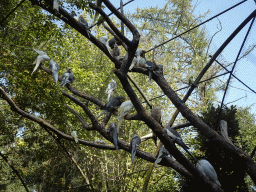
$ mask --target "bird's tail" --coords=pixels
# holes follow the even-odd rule
[[[132,149],[132,155],[131,157],[132,165],[136,154],[136,149]]]
[[[113,143],[117,151],[118,149],[118,134],[115,136],[113,136]]]
[[[65,81],[67,80],[63,80],[62,82],[61,80],[60,86],[65,86],[67,82]]]
[[[153,71],[149,70],[149,81],[151,84],[152,76],[152,72]]]
[[[119,128],[123,120],[123,117],[117,119],[119,120],[117,127],[117,132],[119,135]]]
[[[88,29],[86,29],[87,35],[88,33],[88,37],[90,40],[90,34]]]
[[[57,86],[58,76],[58,72],[53,72],[52,74],[53,78],[56,83]]]
[[[159,154],[157,157],[157,158],[154,163],[154,166],[159,163],[162,159]]]
[[[184,148],[183,149],[196,161],[198,160],[190,153],[188,149]]]

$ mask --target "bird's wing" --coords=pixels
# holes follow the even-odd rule
[[[37,49],[34,49],[34,51],[36,51],[39,55],[43,55],[46,54],[46,53]]]
[[[112,99],[114,98],[114,91],[112,91],[108,94],[107,101],[108,102]]]
[[[53,78],[57,85],[58,77],[58,71],[57,70],[53,70],[52,73]]]
[[[62,76],[62,80],[60,84],[60,86],[65,86],[68,81],[69,75],[69,73],[65,72]]]
[[[73,72],[71,72],[69,76],[69,83],[70,83],[74,82],[75,78],[73,74]]]
[[[118,149],[118,134],[117,127],[116,125],[113,131],[113,143],[117,151]]]
[[[154,163],[154,165],[158,164],[162,159],[163,149],[163,147],[161,147],[159,151],[158,155]]]
[[[41,57],[39,54],[34,63],[36,64],[36,65],[33,70],[31,75],[34,75],[32,74],[36,71],[40,64],[41,58],[39,57]]]

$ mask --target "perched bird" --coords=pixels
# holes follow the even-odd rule
[[[59,0],[54,0],[53,3],[53,9],[57,9],[55,10],[59,11]]]
[[[192,158],[196,160],[194,156],[188,151],[189,147],[187,147],[183,141],[183,140],[180,134],[174,129],[169,126],[167,126],[165,130],[166,130],[166,132],[175,142],[176,143],[182,147]]]
[[[78,20],[81,25],[83,26],[84,30],[86,30],[87,34],[90,40],[90,32],[89,27],[87,22],[82,15],[80,15]]]
[[[141,49],[137,49],[135,53],[135,55],[133,59],[132,63],[129,68],[130,71],[134,66],[139,66],[140,61],[141,57],[140,56],[142,52],[142,50]]]
[[[121,96],[116,96],[118,97],[115,97],[112,99],[102,108],[100,109],[105,110],[95,119],[97,119],[105,113],[106,111],[113,112],[119,108],[122,103],[123,102],[125,101],[125,97]]]
[[[147,53],[143,50],[139,50],[138,53],[140,56],[140,58],[138,64],[137,64],[139,67],[148,68],[147,64],[145,63],[147,62],[145,58],[145,53]]]
[[[114,95],[114,91],[117,87],[117,85],[116,81],[112,79],[110,83],[108,85],[105,92],[108,96],[107,99],[108,102],[112,99]]]
[[[101,144],[105,145],[105,141],[104,140],[100,140],[100,144]]]
[[[99,139],[95,139],[94,142],[95,143],[99,144],[100,142],[100,140]]]
[[[72,131],[71,134],[71,135],[74,139],[76,143],[78,143],[78,139],[76,131]]]
[[[103,43],[105,47],[106,47],[110,54],[111,54],[110,49],[108,42],[108,37],[106,36],[101,36],[103,37],[99,37],[101,38],[99,39],[101,43]]]
[[[40,64],[41,63],[45,61],[49,61],[50,59],[50,58],[45,52],[35,49],[33,50],[35,51],[39,54],[33,64],[37,64],[36,65],[31,75],[36,71]]]
[[[111,133],[110,134],[113,138],[113,143],[117,151],[118,149],[118,138],[117,125],[115,123],[111,123],[108,128],[107,131],[107,132]]]
[[[156,104],[151,110],[151,116],[161,125],[162,125],[161,118],[162,114],[161,110],[162,108],[160,104]]]
[[[71,68],[69,67],[66,72],[62,75],[62,80],[60,84],[60,86],[65,86],[67,83],[70,84],[75,80],[73,73]]]
[[[162,146],[159,151],[158,154],[157,158],[154,163],[154,165],[159,164],[157,163],[161,162],[162,159],[171,155],[169,153],[164,146]]]
[[[120,50],[117,45],[116,43],[112,51],[112,56],[118,59],[118,58],[120,55]]]
[[[131,158],[132,162],[133,163],[136,153],[137,150],[141,142],[141,141],[140,137],[135,134],[134,133],[130,142],[131,150],[131,156],[132,154]]]
[[[202,159],[198,161],[196,165],[196,168],[209,180],[216,183],[217,184],[221,187],[221,185],[219,181],[218,182],[218,177],[216,172],[213,167],[210,163],[210,162],[204,159]]]
[[[108,102],[112,99],[114,98],[114,90],[113,90],[108,94],[107,101]]]
[[[163,65],[159,64],[158,66],[157,64],[155,71],[156,73],[161,75],[162,77],[163,75]]]
[[[52,72],[52,74],[53,78],[57,85],[58,77],[58,72],[59,68],[58,64],[51,59],[49,63],[49,68]]]
[[[121,124],[124,117],[125,116],[126,116],[133,107],[133,105],[131,101],[130,100],[126,100],[128,101],[123,102],[119,108],[118,110],[119,114],[118,121],[119,121],[117,129],[119,134],[119,128]]]
[[[151,116],[162,126],[161,118],[162,114],[161,109],[162,109],[161,105],[158,104],[152,108],[151,111]],[[155,134],[153,132],[153,138],[152,138],[154,141],[156,146],[157,144],[157,138]]]
[[[108,41],[108,44],[112,50],[116,44],[115,37],[114,37]]]
[[[154,69],[155,71],[156,65],[155,63],[150,61],[146,61],[146,65],[149,70],[149,82],[151,82],[153,73]]]

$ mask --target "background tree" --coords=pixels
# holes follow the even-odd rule
[[[93,29],[89,43],[83,36],[88,37],[86,33],[73,16],[76,14],[72,6],[76,6],[91,12],[87,2],[76,1],[68,2],[71,8],[63,4],[58,13],[52,7],[52,1],[30,1],[48,11],[50,15],[46,14],[37,6],[32,6],[30,2],[24,2],[17,10],[17,14],[4,22],[1,34],[1,50],[3,54],[1,58],[1,88],[1,97],[9,103],[4,102],[1,106],[6,111],[3,115],[4,124],[10,126],[10,122],[14,122],[11,129],[2,125],[3,137],[7,137],[7,142],[3,144],[1,150],[11,158],[14,158],[15,165],[30,188],[40,191],[50,190],[97,190],[124,191],[139,190],[146,168],[144,159],[153,163],[155,159],[154,153],[155,149],[153,142],[143,143],[137,152],[137,156],[143,159],[136,159],[135,164],[131,166],[129,141],[134,130],[141,136],[150,133],[152,129],[178,161],[172,161],[169,157],[159,164],[167,167],[171,167],[186,178],[204,183],[214,191],[220,190],[217,186],[204,179],[191,163],[176,148],[174,144],[149,115],[150,108],[141,104],[142,98],[133,85],[131,86],[127,79],[127,71],[139,43],[139,34],[134,26],[114,9],[108,1],[103,1],[127,27],[126,35],[133,34],[133,41],[128,40],[120,34],[102,10],[90,4],[92,8],[97,10],[105,19],[110,27],[128,48],[128,60],[120,61],[114,59],[97,39],[107,33],[100,28]],[[167,97],[152,102],[153,106],[157,103],[167,103],[163,111],[171,110],[169,98],[176,106],[182,106],[186,111],[179,109],[185,117],[201,130],[206,130],[216,139],[216,146],[223,139],[213,132],[185,107],[174,93],[170,87],[179,88],[189,83],[191,76],[198,74],[206,59],[201,53],[205,51],[207,45],[204,36],[204,30],[195,29],[194,33],[184,35],[169,45],[156,49],[155,61],[164,65],[164,78],[155,72],[153,78],[156,83],[148,85],[147,69],[136,67],[130,73],[146,96],[150,98],[163,92]],[[184,1],[180,3],[174,1],[167,3],[164,9],[159,11],[164,15],[157,15],[158,9],[151,9],[151,15],[155,17],[149,22],[145,20],[137,25],[142,35],[139,47],[146,50],[172,35],[179,34],[198,20],[191,15],[191,1]],[[127,152],[115,151],[111,143],[112,139],[106,131],[109,122],[117,122],[117,118],[108,116],[95,122],[95,118],[106,101],[105,89],[112,76],[118,83],[117,94],[129,96],[135,107],[134,115],[126,117],[127,120],[140,120],[138,121],[124,121],[119,138],[119,147]],[[47,52],[50,57],[59,64],[61,75],[69,66],[73,69],[76,79],[74,83],[64,88],[56,86],[48,69],[41,64],[41,69],[31,76],[34,65],[28,65],[36,59],[36,54],[31,48],[39,48]],[[169,178],[171,184],[174,180],[168,175],[176,175],[174,171],[164,168],[159,168],[157,176],[152,179],[152,185],[159,184],[154,190],[164,190],[171,187],[176,188],[162,181],[163,177]],[[65,103],[83,117],[83,124],[71,113],[66,109]],[[72,130],[77,130],[80,145],[69,141],[74,141],[70,134]],[[205,97],[209,100],[215,98],[206,96],[206,89],[199,89],[198,94],[200,98]],[[9,185],[8,180],[2,185],[8,190],[12,190],[14,186],[20,189],[19,185]],[[92,141],[103,138],[109,141],[103,146]],[[142,19],[146,14],[144,9],[144,14],[131,15],[132,19]],[[189,102],[189,106],[195,112],[199,109],[198,105]],[[167,22],[174,23],[169,31],[164,30]],[[158,22],[159,26],[154,27],[158,18],[166,18],[167,21]],[[168,111],[164,115],[164,122],[168,122],[170,115]],[[153,54],[149,51],[146,55],[147,60],[151,60]],[[245,160],[254,166],[250,158],[245,153]],[[230,149],[229,144],[224,142],[224,150]],[[55,25],[58,19],[65,21]],[[18,112],[23,118],[13,113],[12,111]],[[4,6],[7,14],[10,7]],[[6,108],[9,104],[11,108],[8,113]],[[122,55],[125,55],[125,46],[122,50]],[[112,73],[111,69],[115,64],[115,68]],[[205,131],[201,131],[204,135],[208,135]],[[243,153],[239,150],[235,155]],[[5,164],[5,170],[10,172]],[[209,74],[218,73],[214,71]],[[186,16],[186,20],[181,19]],[[96,148],[87,148],[91,146]]]

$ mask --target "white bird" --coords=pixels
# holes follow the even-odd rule
[[[95,139],[94,142],[95,143],[99,144],[100,142],[100,140],[99,139]]]
[[[101,36],[103,37],[99,37],[101,38],[99,39],[101,43],[103,43],[111,55],[109,44],[108,41],[108,37],[106,36]]]
[[[78,139],[76,131],[72,131],[71,134],[71,135],[74,139],[76,143],[78,143]]]
[[[53,3],[53,9],[56,9],[59,13],[59,0],[54,0]]]
[[[125,116],[126,116],[133,107],[133,105],[131,101],[130,100],[126,100],[128,101],[123,102],[119,108],[118,110],[119,114],[118,121],[119,121],[117,129],[119,134],[119,128],[121,124],[124,117]]]
[[[141,57],[140,56],[142,52],[142,50],[141,49],[137,49],[135,53],[135,57],[133,59],[132,63],[129,68],[130,71],[134,66],[138,66],[140,62]]]
[[[51,59],[49,63],[49,68],[52,72],[52,74],[53,78],[57,85],[58,77],[58,72],[59,68],[58,64]]]
[[[31,75],[36,71],[40,64],[41,63],[45,61],[49,61],[50,59],[50,58],[45,52],[35,49],[33,50],[35,51],[39,54],[33,64],[37,64],[36,65]]]
[[[105,141],[104,140],[100,140],[100,144],[101,144],[105,145]]]
[[[111,99],[112,98],[114,97],[114,91],[117,87],[117,85],[116,81],[112,79],[110,83],[108,85],[105,92],[108,96],[107,98],[107,102],[109,102]]]
[[[219,181],[218,182],[218,177],[216,172],[213,167],[210,163],[210,162],[204,159],[202,159],[198,161],[196,165],[196,168],[209,180],[216,183],[217,184],[221,187],[221,185]]]

